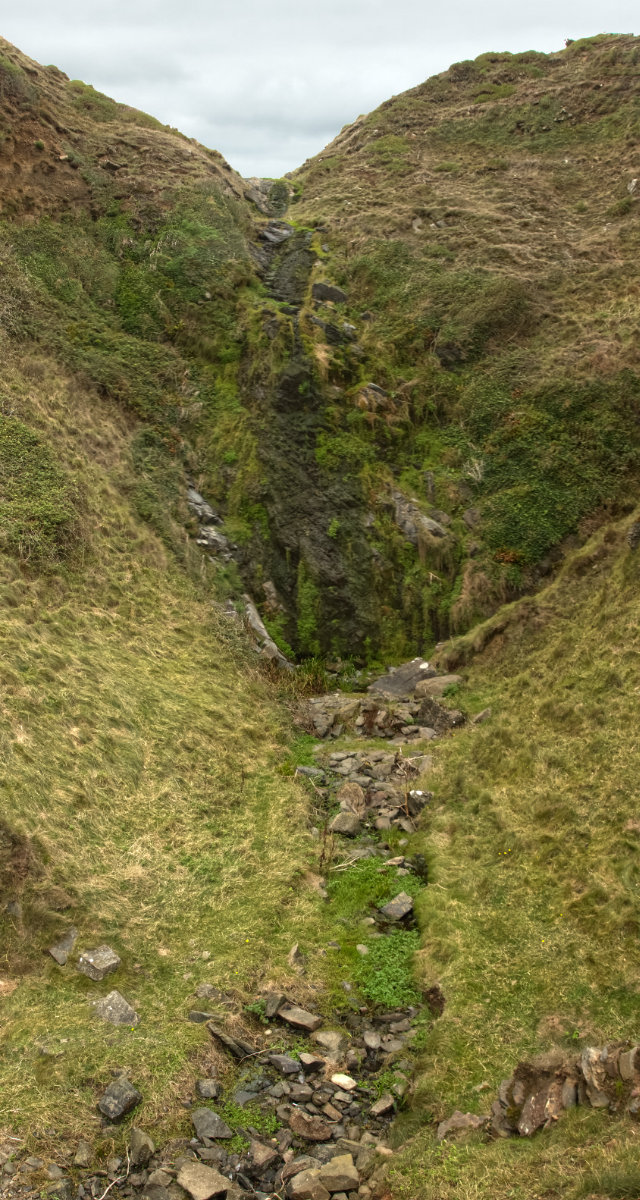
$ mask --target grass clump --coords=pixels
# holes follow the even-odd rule
[[[14,417],[0,416],[0,547],[35,567],[41,567],[67,557],[77,544],[79,536],[78,489],[73,477],[62,470],[51,448],[31,429]]]

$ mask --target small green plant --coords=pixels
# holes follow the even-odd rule
[[[341,528],[340,520],[335,516],[330,522],[327,531],[327,536],[330,538],[335,540],[338,536]]]
[[[387,1008],[419,1003],[422,997],[414,982],[413,963],[414,956],[420,945],[420,937],[418,931],[399,931],[373,941],[369,946],[369,953],[357,967],[356,978],[366,998]]]
[[[40,138],[34,142],[34,148],[39,151],[42,151],[46,148],[44,143]]]
[[[266,1025],[269,1023],[266,1016],[266,1003],[263,999],[258,999],[249,1003],[244,1006],[244,1011],[249,1014],[257,1018],[262,1024]]]

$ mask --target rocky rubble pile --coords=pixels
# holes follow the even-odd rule
[[[506,1138],[516,1136],[530,1137],[540,1129],[551,1127],[565,1111],[579,1105],[608,1109],[612,1113],[626,1112],[635,1117],[640,1115],[640,1047],[618,1042],[603,1048],[586,1047],[578,1058],[568,1058],[559,1048],[520,1063],[510,1078],[503,1081],[489,1114],[482,1116],[457,1112],[438,1126],[439,1140],[458,1137],[470,1130],[485,1130],[493,1137]]]
[[[432,797],[432,793],[411,787],[411,781],[430,768],[432,761],[428,755],[417,755],[411,758],[404,757],[400,752],[390,753],[383,751],[354,751],[339,751],[329,755],[325,768],[299,767],[298,772],[311,780],[328,808],[338,803],[339,811],[329,822],[329,832],[352,838],[358,836],[367,827],[374,833],[398,827],[407,833],[415,832],[415,819]],[[361,847],[359,852],[362,857],[365,852]],[[373,848],[367,853],[376,853]]]
[[[311,698],[303,708],[299,720],[319,737],[341,737],[347,730],[359,736],[388,738],[397,743],[434,738],[463,723],[465,718],[459,710],[447,707],[439,702],[449,689],[461,682],[459,675],[437,675],[434,669],[420,659],[415,659],[378,678],[369,686],[367,695],[350,695],[339,692]]]

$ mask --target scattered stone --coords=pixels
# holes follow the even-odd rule
[[[333,1158],[320,1169],[319,1178],[329,1193],[345,1192],[357,1189],[360,1182],[359,1174],[354,1164],[351,1154],[345,1154]]]
[[[320,785],[323,785],[326,781],[325,771],[320,768],[309,766],[297,766],[295,772],[296,775],[300,775],[308,778]]]
[[[393,1097],[390,1093],[386,1093],[376,1101],[369,1110],[371,1116],[376,1118],[387,1115],[393,1111],[395,1102]]]
[[[195,1087],[196,1094],[201,1099],[209,1100],[210,1099],[218,1099],[221,1094],[221,1086],[216,1079],[208,1078],[197,1081]]]
[[[291,1132],[307,1141],[322,1142],[329,1140],[332,1136],[332,1128],[330,1124],[318,1116],[310,1116],[301,1110],[297,1109],[290,1116],[288,1122]]]
[[[197,1137],[201,1140],[205,1138],[214,1139],[225,1139],[233,1137],[233,1132],[229,1127],[215,1111],[209,1108],[198,1108],[191,1113],[191,1119],[195,1129]]]
[[[125,1076],[120,1076],[109,1085],[98,1102],[98,1108],[107,1119],[115,1122],[139,1104],[142,1099],[142,1095]]]
[[[131,1164],[135,1167],[146,1167],[155,1151],[155,1146],[149,1135],[139,1128],[132,1127],[130,1137],[130,1158]]]
[[[325,1064],[325,1060],[318,1056],[303,1051],[300,1055],[300,1064],[305,1073],[312,1073],[321,1070]]]
[[[216,1170],[201,1163],[183,1163],[177,1177],[177,1184],[188,1192],[194,1200],[209,1200],[213,1197],[226,1198],[229,1187],[230,1181]]]
[[[361,823],[360,819],[356,813],[347,810],[343,810],[336,814],[330,823],[329,828],[332,833],[337,833],[344,836],[353,837],[357,836],[361,830]]]
[[[379,910],[381,914],[387,921],[395,923],[403,920],[413,913],[413,900],[407,893],[401,892]]]
[[[366,945],[362,944],[356,944],[356,950],[361,956],[365,956],[369,954],[369,949]]]
[[[140,1018],[133,1008],[117,990],[114,990],[95,1004],[95,1010],[97,1015],[104,1020],[116,1026],[120,1025],[135,1026],[139,1023]]]
[[[481,724],[489,720],[492,715],[492,711],[491,707],[487,707],[473,717],[471,719],[471,724],[476,725]]]
[[[78,931],[72,926],[57,943],[48,949],[50,956],[61,966],[65,966],[77,939]]]
[[[168,1172],[161,1168],[159,1168],[149,1173],[146,1183],[148,1187],[160,1187],[167,1188],[172,1181],[172,1177]]]
[[[429,696],[441,699],[448,688],[463,682],[462,677],[456,674],[448,674],[423,680],[416,685],[415,692],[416,697],[421,698]]]
[[[330,1200],[330,1194],[320,1181],[318,1169],[308,1169],[294,1176],[290,1181],[287,1188],[287,1196],[292,1200]]]
[[[305,969],[305,960],[298,943],[295,943],[292,947],[287,957],[287,962],[290,967],[299,974],[303,974]]]
[[[453,1135],[471,1130],[476,1131],[484,1128],[488,1121],[488,1117],[482,1117],[468,1113],[464,1114],[457,1109],[451,1117],[443,1121],[438,1125],[437,1132],[437,1140],[442,1141]]]
[[[236,1058],[241,1059],[252,1056],[255,1052],[255,1048],[250,1044],[238,1038],[234,1038],[227,1034],[211,1021],[209,1021],[206,1026],[212,1037],[216,1040]]]
[[[273,1147],[269,1147],[256,1140],[250,1140],[249,1156],[252,1167],[256,1173],[261,1174],[267,1170],[279,1157],[278,1153]]]
[[[283,1076],[290,1075],[294,1075],[298,1073],[300,1068],[300,1062],[288,1055],[284,1054],[273,1053],[268,1055],[268,1060]]]
[[[322,1017],[310,1013],[300,1007],[293,1005],[286,1004],[279,1008],[277,1015],[286,1023],[296,1028],[302,1029],[311,1033],[318,1029],[322,1023]]]
[[[381,1046],[381,1038],[380,1034],[374,1031],[368,1030],[363,1034],[363,1039],[366,1049],[374,1052],[379,1050]]]
[[[311,1034],[311,1040],[323,1048],[331,1058],[338,1058],[346,1043],[346,1038],[344,1034],[337,1031],[321,1030]]]
[[[78,1144],[75,1156],[73,1161],[75,1166],[86,1169],[91,1165],[93,1154],[92,1147],[87,1141],[81,1140]]]
[[[351,1092],[357,1088],[357,1081],[347,1074],[337,1073],[331,1076],[331,1082],[336,1085],[345,1092]]]
[[[103,944],[94,949],[83,952],[78,960],[77,967],[78,971],[86,975],[94,981],[100,981],[107,975],[116,971],[122,962],[120,958],[107,944]]]
[[[191,1010],[188,1015],[188,1020],[194,1023],[200,1024],[212,1020],[214,1015],[211,1013],[199,1010]]]
[[[277,992],[268,992],[263,995],[265,1010],[265,1016],[267,1020],[272,1020],[277,1014],[279,1009],[288,1002],[284,994]]]

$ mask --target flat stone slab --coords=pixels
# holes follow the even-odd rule
[[[330,1194],[319,1179],[319,1169],[307,1169],[294,1176],[288,1184],[287,1193],[289,1200],[329,1200]]]
[[[197,1080],[195,1090],[199,1098],[204,1099],[217,1099],[221,1093],[221,1086],[216,1079],[207,1078],[207,1079]]]
[[[209,1200],[213,1197],[225,1198],[230,1187],[230,1180],[224,1176],[218,1171],[201,1163],[192,1162],[183,1164],[177,1176],[177,1183],[195,1200]]]
[[[79,958],[77,965],[77,970],[95,981],[100,981],[107,975],[116,971],[122,962],[120,958],[107,944],[103,944],[94,949],[84,951]]]
[[[379,910],[382,915],[387,921],[394,922],[398,922],[404,919],[412,913],[413,909],[413,900],[407,893],[401,892]]]
[[[101,1018],[116,1026],[125,1025],[132,1027],[138,1024],[140,1020],[139,1016],[133,1008],[117,990],[113,990],[105,997],[94,1005],[96,1014]]]
[[[233,1138],[233,1132],[230,1128],[215,1111],[209,1108],[198,1108],[192,1112],[191,1117],[198,1138],[221,1139]]]
[[[53,959],[61,966],[65,966],[77,939],[78,933],[74,926],[63,935],[54,946],[48,948],[48,952]]]
[[[278,1072],[284,1076],[297,1074],[300,1069],[300,1062],[288,1055],[274,1053],[268,1055],[268,1061],[275,1067]]]
[[[109,1085],[98,1102],[99,1111],[111,1121],[116,1121],[137,1106],[142,1100],[142,1095],[125,1076],[121,1076]]]
[[[312,1014],[298,1006],[286,1004],[279,1008],[277,1015],[285,1022],[295,1028],[301,1029],[311,1033],[318,1029],[322,1023],[322,1017]]]

